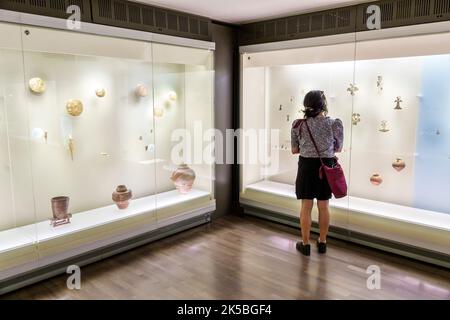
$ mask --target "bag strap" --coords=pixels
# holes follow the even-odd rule
[[[298,120],[293,127],[295,129],[297,129],[299,126],[301,129],[301,125],[306,121],[303,119],[298,119]]]
[[[324,164],[321,155],[320,157],[320,153],[315,140],[312,134],[308,124],[307,121],[308,120],[305,120],[306,126],[310,137],[312,141],[322,165]]]

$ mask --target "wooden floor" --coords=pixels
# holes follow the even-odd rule
[[[295,249],[298,230],[249,217],[229,216],[215,220],[212,224],[196,228],[82,268],[82,288],[78,292],[66,289],[66,274],[0,297],[4,299],[450,299],[450,271],[337,240],[330,239],[327,255],[319,255],[314,249],[310,258],[301,256]],[[366,285],[367,275],[364,270],[371,265],[378,265],[381,269],[381,290],[369,290]]]

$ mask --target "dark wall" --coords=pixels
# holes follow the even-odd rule
[[[212,23],[212,41],[216,42],[215,59],[215,108],[214,112],[215,124],[216,129],[220,130],[225,138],[226,129],[233,129],[234,124],[233,119],[234,111],[236,82],[239,76],[236,72],[236,61],[235,56],[237,48],[237,31],[236,27],[216,23]],[[233,165],[221,164],[216,164],[215,169],[215,180],[216,212],[214,216],[217,217],[226,214],[231,213],[233,209]]]

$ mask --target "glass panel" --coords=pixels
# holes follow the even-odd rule
[[[155,204],[154,147],[151,45],[144,42],[87,35],[37,28],[22,28],[29,31],[24,37],[25,80],[40,78],[46,83],[45,90],[41,94],[28,93],[29,127],[33,137],[31,146],[36,215],[38,222],[39,251],[45,262],[101,246],[101,241],[119,240],[127,237],[133,232],[151,230],[156,223]]]
[[[36,247],[35,214],[33,203],[33,196],[30,160],[28,120],[25,96],[24,76],[20,26],[0,23],[0,157],[0,280],[11,276],[21,266],[34,261],[37,259]]]
[[[195,213],[196,210],[205,206],[214,198],[213,191],[213,160],[210,156],[214,153],[213,110],[213,52],[206,50],[179,47],[159,44],[153,44],[154,70],[154,106],[156,138],[156,151],[157,203],[159,221],[175,217],[181,214]]]
[[[241,139],[242,160],[241,182],[241,202],[273,211],[298,217],[300,202],[296,200],[295,187],[298,165],[298,155],[291,155],[291,130],[293,121],[303,117],[303,99],[310,90],[323,90],[327,99],[330,118],[340,118],[344,124],[345,138],[343,152],[338,155],[348,178],[350,167],[350,157],[352,97],[354,70],[354,43],[327,46],[310,47],[242,55],[243,73],[243,93],[242,126],[245,131]],[[329,204],[333,207],[331,226],[347,228],[348,198],[332,199]],[[261,129],[265,129],[266,145],[259,145],[266,153],[270,162],[253,158],[261,155],[253,147]],[[313,215],[313,220],[317,221],[317,211]],[[264,167],[269,164],[269,169]]]
[[[450,203],[447,198],[450,187],[450,129],[448,123],[450,116],[450,94],[448,89],[450,85],[450,34],[441,34],[367,41],[357,43],[356,81],[361,89],[355,97],[355,113],[360,114],[361,122],[353,127],[352,146],[351,195],[350,199],[351,225],[352,230],[423,248],[446,253],[450,253]]]

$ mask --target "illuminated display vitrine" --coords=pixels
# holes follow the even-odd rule
[[[178,130],[189,136],[198,121],[205,130],[213,127],[213,50],[93,35],[12,24],[2,23],[0,29],[0,199],[0,280],[35,265],[43,265],[154,229],[185,218],[214,211],[213,163],[193,163],[190,150],[193,146],[171,135]],[[173,156],[172,149],[183,142],[179,154]]]
[[[346,230],[345,238],[350,239],[357,233],[445,254],[450,254],[450,202],[446,199],[450,188],[450,97],[447,89],[450,84],[449,70],[450,66],[450,32],[397,38],[363,39],[351,35],[335,44],[329,44],[330,38],[315,42],[299,41],[298,48],[274,49],[265,50],[258,45],[241,48],[242,81],[241,108],[241,124],[244,129],[261,129],[278,130],[279,138],[266,141],[268,158],[277,165],[269,170],[264,170],[264,165],[246,163],[249,140],[244,138],[241,144],[241,202],[248,212],[264,216],[264,210],[287,216],[298,217],[299,203],[295,198],[294,188],[297,166],[297,156],[292,156],[290,148],[290,133],[292,122],[301,116],[303,96],[310,90],[317,89],[325,91],[329,106],[329,116],[342,119],[345,130],[344,150],[338,156],[345,171],[349,186],[349,197],[332,201],[332,226]]]

